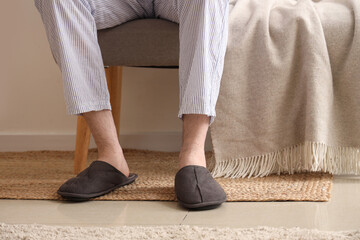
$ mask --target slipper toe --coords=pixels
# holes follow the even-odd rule
[[[193,209],[210,209],[218,206],[222,203],[226,201],[226,193],[220,185],[212,176],[208,169],[202,166],[194,165],[189,165],[180,169],[177,173],[175,177],[175,190],[178,201],[186,208]]]

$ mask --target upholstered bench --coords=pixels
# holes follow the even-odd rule
[[[106,75],[113,115],[118,135],[119,137],[121,97],[122,66],[133,67],[177,68],[179,61],[179,24],[163,19],[148,18],[146,19],[138,19],[127,22],[111,28],[98,30],[98,40],[102,54]],[[74,158],[74,173],[76,174],[86,168],[86,164],[91,134],[90,130],[83,116],[78,116],[77,121],[77,127],[76,142]]]

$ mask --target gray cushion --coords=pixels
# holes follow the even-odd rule
[[[127,22],[111,28],[98,30],[98,40],[102,54],[103,60],[105,66],[133,66],[174,67],[178,67],[179,61],[179,24],[163,19],[147,18],[145,19],[138,19]]]

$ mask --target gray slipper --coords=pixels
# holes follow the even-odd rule
[[[135,181],[138,174],[130,173],[128,178],[120,171],[110,164],[104,161],[96,160],[91,163],[89,167],[85,169],[76,176],[68,180],[58,189],[57,193],[63,197],[70,200],[77,201],[84,201],[93,198],[101,196],[115,189],[129,184]]]
[[[175,190],[178,202],[184,207],[190,209],[196,209],[200,210],[205,209],[211,209],[217,207],[226,201],[227,197],[225,192],[220,185],[212,176],[208,169],[202,166],[194,165],[189,165],[180,169],[177,173],[175,177]]]

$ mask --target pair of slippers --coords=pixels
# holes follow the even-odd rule
[[[91,163],[89,167],[85,169],[76,176],[68,180],[58,189],[57,193],[66,199],[74,201],[86,201],[90,199],[104,195],[116,189],[134,182],[138,175],[134,173],[130,173],[128,178],[120,171],[107,162],[96,160]],[[184,207],[188,209],[211,209],[217,207],[226,201],[226,195],[223,189],[211,175],[208,169],[204,167],[196,165],[189,165],[180,169],[175,176],[175,191],[178,202]]]

